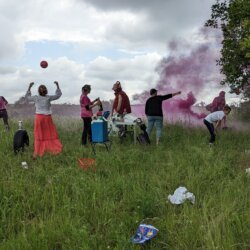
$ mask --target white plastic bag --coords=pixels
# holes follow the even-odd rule
[[[168,195],[168,199],[172,204],[176,204],[178,205],[183,203],[187,200],[191,201],[192,204],[196,203],[195,202],[195,197],[193,193],[188,192],[187,188],[185,187],[180,187],[176,189],[173,195]]]

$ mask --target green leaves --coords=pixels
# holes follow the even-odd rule
[[[221,57],[218,61],[217,64],[221,66],[221,71],[225,76],[221,83],[222,84],[226,83],[233,89],[237,88],[241,88],[243,92],[246,97],[250,97],[248,92],[244,90],[250,85],[250,13],[250,0],[217,0],[216,4],[211,7],[212,12],[211,14],[211,18],[206,22],[205,26],[209,26],[215,28],[221,28],[223,35],[223,39],[222,44],[223,46],[221,50]]]

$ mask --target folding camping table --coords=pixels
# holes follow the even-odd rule
[[[116,126],[131,126],[133,128],[132,132],[133,130],[133,134],[134,144],[136,144],[137,140],[136,132],[136,128],[137,124],[136,121],[122,121],[116,120],[112,122],[114,123],[113,124]],[[132,131],[127,131],[127,132],[131,132]],[[126,133],[126,131],[124,132]]]

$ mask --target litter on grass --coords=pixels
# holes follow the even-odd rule
[[[25,169],[28,169],[28,165],[26,161],[22,162],[21,163],[21,167]]]
[[[152,238],[156,236],[159,230],[153,226],[151,225],[144,224],[140,224],[135,235],[131,238],[132,243],[138,244],[142,244],[146,242],[147,241],[151,240]]]
[[[195,197],[193,193],[189,192],[188,191],[186,187],[180,187],[176,189],[173,195],[168,195],[168,197],[169,201],[173,204],[177,204],[178,205],[183,203],[187,200],[191,201],[192,204],[196,203],[195,202]]]
[[[247,174],[250,174],[250,168],[247,168],[246,171]]]
[[[89,170],[90,169],[95,172],[96,170],[95,163],[95,159],[89,158],[82,158],[78,159],[78,161],[79,167],[85,171]]]

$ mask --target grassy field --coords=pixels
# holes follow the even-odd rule
[[[208,133],[204,128],[187,128],[171,125],[165,127],[163,140],[159,147],[153,144],[149,146],[135,145],[128,141],[121,145],[114,137],[111,152],[107,153],[104,147],[97,145],[96,164],[96,172],[79,169],[77,160],[82,157],[93,157],[91,147],[85,148],[80,146],[81,128],[81,120],[70,121],[59,117],[56,121],[59,134],[64,146],[63,153],[58,156],[47,156],[32,161],[33,121],[26,121],[25,126],[29,133],[32,145],[22,154],[15,156],[12,150],[13,135],[17,127],[12,121],[12,131],[6,133],[1,122],[0,127],[0,218],[1,222],[0,235],[0,249],[91,249],[115,249],[119,250],[138,249],[226,249],[250,249],[250,177],[245,173],[245,169],[250,167],[250,154],[244,151],[250,149],[250,132],[222,131],[215,146],[211,148],[207,145]],[[131,243],[130,239],[141,222],[154,225],[159,230],[158,235],[142,248]],[[194,205],[188,202],[178,206],[173,205],[167,201],[167,196],[180,186],[184,186],[197,197]],[[22,169],[21,161],[26,161],[30,169]]]

